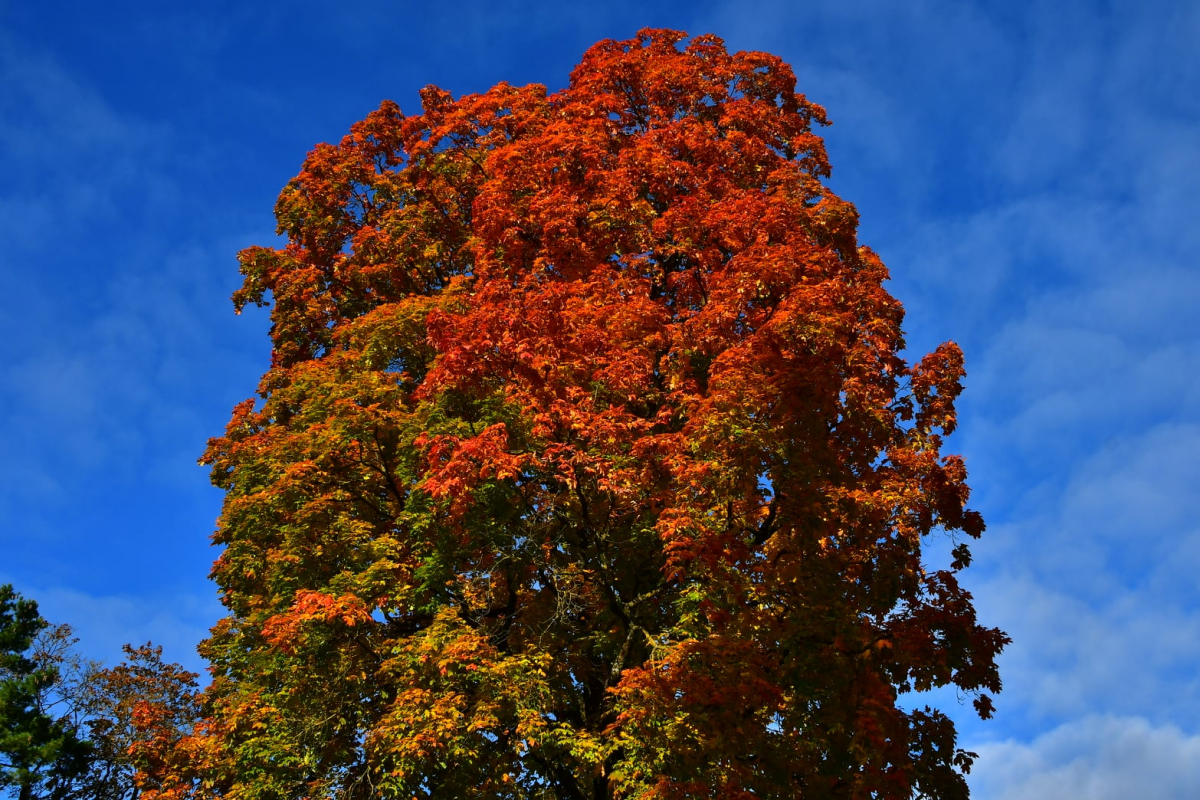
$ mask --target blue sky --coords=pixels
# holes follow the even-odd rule
[[[236,250],[273,241],[273,199],[315,142],[335,140],[386,97],[415,112],[419,87],[432,82],[459,94],[505,81],[559,87],[588,44],[650,26],[716,33],[732,48],[773,51],[795,66],[801,90],[827,108],[834,188],[862,211],[861,235],[890,265],[915,354],[953,337],[966,351],[969,374],[953,449],[964,452],[989,529],[966,576],[982,618],[1011,632],[996,719],[981,724],[951,695],[935,698],[960,721],[964,742],[983,755],[971,779],[977,798],[1162,798],[1200,795],[1200,517],[1200,415],[1200,2],[738,2],[347,4],[37,4],[0,1],[0,340],[8,343],[0,390],[0,579],[39,601],[47,617],[74,625],[88,654],[113,660],[125,641],[163,643],[170,658],[199,667],[193,648],[217,615],[208,539],[221,499],[194,460],[267,366],[266,314],[234,316],[227,297],[237,285]]]

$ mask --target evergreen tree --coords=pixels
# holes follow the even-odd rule
[[[69,718],[52,716],[48,711],[59,676],[57,666],[40,662],[30,656],[38,635],[50,626],[39,614],[36,602],[22,597],[8,584],[0,587],[0,788],[15,789],[20,800],[68,798],[73,780],[87,768],[90,745],[79,737]]]

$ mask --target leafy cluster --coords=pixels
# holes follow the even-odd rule
[[[938,531],[980,536],[961,458],[941,454],[963,375],[961,352],[948,343],[910,367],[902,358],[901,305],[884,289],[885,265],[856,239],[857,211],[828,189],[823,110],[796,92],[792,69],[767,53],[728,53],[718,38],[652,30],[590,48],[563,91],[505,85],[457,99],[430,86],[415,117],[387,101],[337,145],[319,145],[277,201],[284,248],[251,247],[240,255],[245,282],[234,303],[271,305],[273,357],[256,399],[243,402],[204,456],[227,499],[215,538],[224,549],[212,570],[228,612],[202,648],[214,671],[201,724],[158,764],[152,797],[642,798],[963,797],[971,755],[957,748],[953,724],[938,710],[899,708],[899,694],[950,685],[972,695],[983,717],[1000,685],[994,660],[1008,637],[980,624],[955,575],[971,558],[961,543],[952,569],[929,569],[922,559],[923,538]]]
[[[39,614],[36,602],[17,595],[11,585],[0,586],[0,793],[24,800],[134,800],[143,788],[155,788],[153,777],[166,754],[174,754],[178,741],[190,730],[198,715],[196,675],[161,659],[161,648],[147,644],[137,648],[125,645],[126,660],[112,669],[82,658],[74,649],[76,642],[69,625],[51,625]]]
[[[45,785],[51,794],[56,794],[86,768],[86,745],[63,719],[56,719],[49,711],[49,691],[55,684],[59,674],[55,665],[32,656],[40,635],[50,626],[39,614],[36,602],[22,597],[8,584],[0,586],[0,789],[15,788],[21,799],[31,798],[35,789]]]

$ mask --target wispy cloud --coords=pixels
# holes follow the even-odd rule
[[[1194,575],[1200,564],[1200,524],[1194,518],[1194,488],[1200,480],[1194,454],[1200,445],[1200,428],[1193,424],[1167,424],[1111,443],[1078,465],[1066,486],[1032,502],[1034,513],[998,527],[978,550],[991,575],[976,591],[981,615],[1011,632],[1015,641],[1002,661],[1008,686],[1000,705],[1002,723],[1026,731],[1090,712],[1145,715],[1152,720],[1190,726],[1200,708],[1200,684],[1191,667],[1200,661],[1200,606]]]
[[[1089,716],[1058,727],[1026,743],[1012,740],[978,747],[980,758],[969,779],[973,796],[981,800],[1129,800],[1175,800],[1179,798],[1200,796],[1200,736],[1188,735],[1175,726],[1154,726],[1138,717]]]
[[[206,209],[188,195],[197,185],[193,162],[171,151],[187,138],[167,123],[116,109],[97,88],[55,59],[0,30],[0,169],[0,233],[7,305],[0,317],[0,337],[11,345],[0,381],[0,544],[6,554],[0,567],[19,590],[63,613],[55,621],[75,625],[97,644],[118,628],[103,628],[104,617],[131,634],[139,630],[138,613],[164,633],[178,627],[169,616],[213,591],[204,578],[212,556],[205,545],[220,500],[195,462],[208,436],[218,433],[231,403],[251,392],[265,359],[261,320],[232,327],[227,298],[237,278],[232,255],[252,239],[270,239],[270,229],[249,235],[227,225],[188,230],[189,217],[205,218]],[[187,632],[193,645],[206,624]],[[178,603],[164,617],[164,597]]]

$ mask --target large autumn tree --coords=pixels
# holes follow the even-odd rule
[[[902,305],[885,290],[886,268],[856,237],[857,211],[828,188],[822,109],[797,93],[791,68],[767,53],[728,53],[718,38],[647,29],[630,41],[604,41],[588,50],[563,91],[505,85],[459,98],[429,86],[416,116],[387,101],[337,145],[318,145],[275,209],[286,247],[251,247],[240,254],[245,283],[234,303],[271,306],[273,359],[254,399],[243,402],[204,458],[227,497],[215,541],[224,548],[212,571],[228,611],[202,649],[214,668],[204,721],[155,776],[162,796],[400,798],[964,797],[971,755],[958,748],[953,723],[938,710],[898,705],[903,693],[954,685],[988,717],[1004,633],[977,624],[970,597],[956,579],[985,525],[967,503],[964,462],[941,452],[964,372],[959,348],[948,343],[911,365],[902,358]],[[933,568],[922,553],[933,534],[958,537],[952,567]]]

